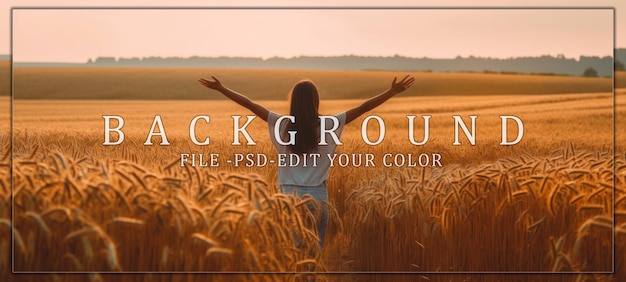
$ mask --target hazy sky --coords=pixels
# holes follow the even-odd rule
[[[576,58],[581,55],[611,56],[613,44],[613,10],[540,10],[536,9],[508,10],[239,10],[51,10],[13,10],[13,48],[14,61],[65,62],[81,62],[100,56],[129,57],[160,56],[248,56],[259,57],[312,55],[359,55],[388,56],[397,54],[406,56],[448,58],[458,56],[507,57],[516,56],[563,55]],[[472,5],[525,6],[591,6],[616,7],[618,16],[626,4],[615,1],[505,1],[473,1]],[[91,6],[131,5],[135,7],[147,5],[165,7],[164,1],[90,1]],[[45,1],[2,1],[8,13],[9,7],[41,6]],[[305,6],[320,5],[318,1],[273,1],[274,5]],[[238,2],[220,1],[211,6],[234,6],[256,4],[252,1]],[[340,5],[377,6],[366,1],[342,1]],[[438,1],[439,6],[466,6],[464,1]],[[80,5],[79,1],[56,1],[54,7]],[[175,5],[207,5],[205,1],[180,1]],[[10,29],[7,21],[0,24],[0,38],[9,38],[1,33]],[[386,6],[408,6],[407,1],[387,2]],[[10,45],[0,43],[0,54],[8,54]],[[411,6],[426,7],[426,1],[411,1]],[[625,46],[618,33],[616,46]],[[617,30],[623,24],[618,19]]]

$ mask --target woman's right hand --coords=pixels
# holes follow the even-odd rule
[[[391,84],[390,89],[394,94],[400,93],[404,91],[413,85],[415,78],[408,75],[406,75],[401,81],[397,82],[397,77],[394,77],[394,79]]]
[[[211,89],[218,90],[218,91],[222,89],[223,89],[223,85],[221,83],[215,76],[211,76],[213,80],[213,81],[202,78],[198,80],[199,83],[204,86]]]

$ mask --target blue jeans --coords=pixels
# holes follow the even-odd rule
[[[284,194],[292,194],[295,189],[297,197],[302,197],[307,194],[311,196],[319,202],[320,202],[321,213],[321,217],[317,220],[317,231],[320,241],[320,249],[323,249],[324,241],[328,223],[328,210],[325,204],[321,204],[324,202],[328,203],[328,196],[325,183],[318,186],[305,186],[285,185],[281,185],[281,189]],[[314,205],[308,203],[307,206],[311,212],[314,212]],[[296,235],[296,241],[299,245],[299,240]]]

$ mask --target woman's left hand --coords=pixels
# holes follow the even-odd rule
[[[214,76],[210,76],[213,78],[213,81],[202,78],[198,80],[199,83],[206,87],[211,89],[218,90],[218,91],[223,88],[223,86],[219,80]]]

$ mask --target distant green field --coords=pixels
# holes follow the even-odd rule
[[[205,89],[196,82],[199,77],[217,76],[229,87],[254,99],[275,100],[284,100],[291,87],[299,80],[305,78],[311,79],[319,86],[321,99],[360,99],[373,96],[383,91],[387,88],[394,76],[404,76],[406,72],[374,71],[328,71],[306,70],[256,70],[228,69],[159,68],[91,67],[21,67],[14,70],[14,90],[16,99],[224,99],[220,94]],[[516,94],[594,93],[611,92],[613,82],[608,78],[593,78],[554,76],[494,74],[472,73],[435,73],[415,72],[410,74],[417,78],[416,85],[401,96],[489,95]]]
[[[10,61],[6,60],[0,60],[0,96],[9,95],[10,95],[11,91],[10,85],[9,80],[10,82],[10,67],[11,69]]]
[[[626,88],[626,71],[619,71],[621,72],[616,72],[616,78],[615,76],[616,82],[616,88]]]

